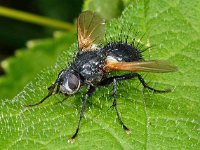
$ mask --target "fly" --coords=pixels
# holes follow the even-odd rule
[[[122,120],[117,108],[117,101],[116,97],[117,91],[117,82],[134,78],[136,78],[140,81],[144,88],[160,93],[170,92],[170,89],[164,90],[158,90],[153,88],[149,86],[138,72],[148,72],[163,73],[176,71],[177,69],[175,66],[171,65],[166,61],[156,60],[149,61],[145,61],[142,57],[142,51],[138,47],[134,46],[134,43],[130,44],[126,42],[123,43],[119,41],[112,42],[112,41],[104,45],[101,45],[105,35],[105,20],[98,16],[97,14],[90,11],[85,11],[79,15],[77,22],[78,42],[78,52],[75,58],[69,67],[61,71],[58,76],[56,80],[48,89],[48,94],[40,101],[34,104],[27,105],[26,107],[32,107],[38,105],[42,103],[49,97],[54,94],[61,93],[67,96],[74,94],[79,91],[82,86],[87,86],[88,90],[85,94],[83,98],[82,107],[80,113],[80,118],[76,130],[71,138],[70,142],[74,142],[75,138],[79,132],[81,121],[83,117],[87,100],[95,91],[96,87],[110,85],[108,84],[113,84],[113,102],[112,107],[115,108],[118,119],[124,130],[129,134],[129,130]],[[123,75],[117,76],[110,76],[109,73],[115,71],[127,71],[128,73]]]

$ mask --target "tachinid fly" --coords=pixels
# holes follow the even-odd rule
[[[48,89],[48,95],[41,100],[37,103],[28,105],[25,107],[30,107],[38,105],[45,101],[49,97],[53,94],[61,93],[67,96],[74,94],[79,91],[82,86],[87,86],[88,90],[83,99],[82,108],[80,113],[80,117],[77,128],[70,141],[73,142],[79,131],[82,118],[84,114],[85,107],[87,100],[95,91],[95,87],[101,86],[105,86],[109,84],[113,84],[114,88],[113,93],[113,102],[112,107],[115,108],[118,119],[120,123],[125,131],[129,132],[129,130],[123,122],[118,111],[117,106],[116,94],[118,81],[131,79],[136,77],[141,83],[144,87],[156,92],[162,93],[171,91],[169,90],[158,90],[151,87],[145,82],[141,75],[136,72],[151,72],[162,73],[176,71],[176,67],[171,65],[166,61],[153,60],[151,61],[144,61],[141,54],[143,52],[132,44],[128,44],[127,42],[122,43],[121,41],[110,42],[104,45],[101,45],[102,40],[104,39],[105,33],[105,21],[95,13],[90,11],[86,11],[81,13],[77,21],[78,43],[78,52],[72,64],[67,68],[61,71],[58,76],[56,80]],[[110,76],[109,73],[113,71],[128,71],[128,73],[120,76]]]

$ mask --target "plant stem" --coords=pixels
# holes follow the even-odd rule
[[[8,8],[1,6],[0,7],[0,16],[2,16],[10,18],[27,22],[36,24],[45,26],[52,27],[60,29],[69,30],[67,31],[72,31],[74,30],[74,26],[72,24],[57,20],[48,18],[25,12],[9,8]]]

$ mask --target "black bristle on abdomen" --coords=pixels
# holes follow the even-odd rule
[[[103,51],[106,53],[107,53],[108,56],[113,56],[111,57],[117,58],[118,61],[122,61],[129,62],[143,60],[142,55],[142,51],[140,50],[136,47],[135,47],[131,44],[124,42],[126,43],[118,42],[109,42],[109,43],[105,45],[100,49]]]

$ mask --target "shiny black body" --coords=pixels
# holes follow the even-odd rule
[[[116,101],[117,93],[117,82],[120,81],[130,79],[137,77],[143,86],[155,92],[161,93],[170,91],[170,89],[164,90],[157,90],[151,87],[149,87],[140,74],[133,72],[124,75],[118,76],[110,76],[104,69],[105,62],[109,60],[120,62],[128,62],[141,61],[143,60],[141,52],[138,48],[132,45],[127,43],[117,42],[112,42],[105,45],[94,51],[94,50],[84,52],[80,51],[77,54],[70,66],[60,72],[54,84],[53,84],[48,88],[49,92],[47,96],[37,103],[26,106],[30,107],[38,105],[42,103],[49,97],[53,94],[61,93],[67,96],[71,95],[77,92],[80,88],[80,87],[85,85],[89,88],[87,92],[83,98],[82,107],[80,114],[80,117],[76,131],[72,137],[71,136],[70,142],[74,142],[74,140],[77,135],[80,128],[81,121],[83,117],[86,103],[89,96],[90,96],[94,93],[97,86],[105,86],[109,84],[113,83],[113,103],[111,107],[115,108],[118,119],[124,130],[129,134],[129,129],[126,127],[121,118],[117,108],[117,99]]]
[[[142,56],[140,51],[137,49],[126,43],[114,42],[116,43],[109,43],[104,46],[97,51],[91,51],[83,52],[79,51],[79,52],[76,56],[74,61],[71,65],[69,69],[73,70],[78,73],[81,77],[82,81],[82,83],[86,84],[90,84],[93,86],[98,85],[102,80],[106,78],[106,73],[103,69],[104,65],[105,64],[107,59],[112,59],[118,61],[129,62],[142,60]]]
[[[139,42],[136,42],[134,38],[132,42],[128,43],[127,40],[130,40],[128,36],[122,36],[125,38],[124,41],[120,39],[113,42],[112,40],[103,46],[101,42],[104,40],[105,32],[105,20],[98,16],[97,14],[90,11],[86,11],[81,13],[77,20],[78,46],[78,52],[76,56],[75,56],[71,65],[60,72],[56,80],[48,89],[48,94],[43,99],[38,102],[34,104],[27,105],[27,107],[30,107],[38,105],[42,103],[49,97],[54,94],[61,93],[67,96],[74,94],[79,91],[82,86],[87,86],[88,90],[85,94],[82,101],[82,106],[79,120],[78,125],[74,134],[71,138],[69,142],[73,142],[79,131],[82,118],[83,118],[86,104],[88,99],[95,91],[97,87],[101,86],[105,86],[109,84],[113,84],[113,102],[112,106],[116,111],[117,116],[119,121],[123,128],[127,133],[130,133],[128,129],[123,122],[118,111],[117,104],[117,82],[124,80],[131,79],[135,77],[140,81],[144,88],[147,88],[155,92],[168,92],[171,90],[157,90],[151,87],[149,87],[140,74],[136,73],[139,71],[156,72],[168,72],[175,71],[175,68],[165,63],[158,61],[144,61],[142,57],[142,52],[146,50],[141,51],[138,45],[134,45]],[[117,68],[119,72],[123,70],[130,71],[126,74],[118,76],[113,76],[108,72],[116,71]]]

